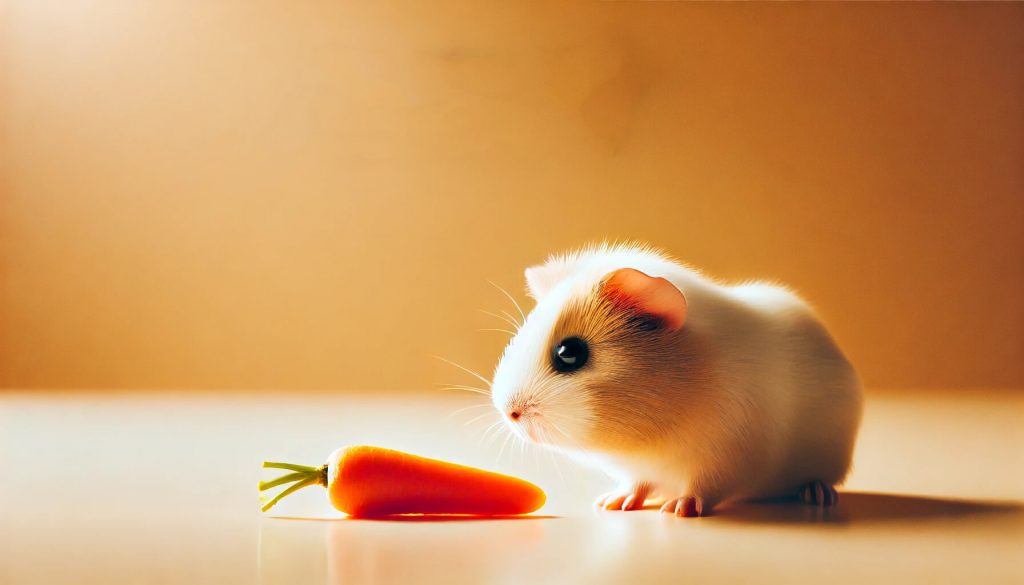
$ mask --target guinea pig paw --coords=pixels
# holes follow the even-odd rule
[[[635,509],[627,506],[632,506],[636,499],[632,492],[613,492],[598,498],[595,502],[595,507],[600,509],[611,510],[628,510]]]
[[[595,507],[607,510],[613,510],[630,511],[642,509],[650,489],[649,485],[640,483],[628,490],[622,490],[611,492],[600,497],[595,502]]]
[[[835,505],[838,500],[838,494],[833,486],[824,483],[819,481],[814,481],[802,487],[797,495],[800,501],[806,504],[824,507]]]
[[[709,514],[711,506],[705,504],[704,498],[691,496],[687,496],[669,500],[665,502],[660,511],[661,513],[672,514],[679,517],[701,517]]]

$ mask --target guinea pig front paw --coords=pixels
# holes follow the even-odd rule
[[[666,501],[659,511],[662,513],[673,514],[679,517],[699,517],[709,515],[712,507],[710,503],[705,502],[704,498],[693,496],[686,496]]]
[[[604,495],[595,500],[594,507],[608,510],[613,510],[630,511],[642,509],[647,498],[651,490],[651,484],[644,482],[639,482],[627,489],[614,491]]]
[[[815,481],[809,483],[802,487],[798,493],[798,497],[804,504],[826,507],[836,504],[838,500],[838,494],[833,486],[819,481]]]

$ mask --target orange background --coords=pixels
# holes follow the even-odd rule
[[[489,374],[504,344],[499,334],[474,330],[501,325],[475,309],[511,309],[485,279],[495,280],[522,299],[522,269],[555,251],[606,238],[641,238],[726,279],[769,278],[788,283],[815,304],[870,386],[1024,387],[1024,4],[756,4],[408,2],[403,5],[312,2],[18,2],[0,6],[0,386],[12,388],[419,388],[465,377],[429,356],[438,353]]]

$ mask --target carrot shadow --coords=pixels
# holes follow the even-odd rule
[[[713,517],[725,521],[758,524],[806,524],[811,523],[834,524],[901,523],[937,520],[960,520],[968,518],[1001,516],[1006,517],[1015,517],[1024,524],[1024,505],[1012,502],[980,501],[909,495],[862,492],[841,492],[837,506],[825,508],[807,505],[794,501],[746,502],[732,504],[714,512]]]
[[[511,521],[546,520],[561,518],[557,516],[537,515],[508,515],[504,516],[498,515],[493,516],[475,515],[439,515],[426,514],[422,515],[407,515],[373,516],[367,517],[349,516],[341,519],[347,521],[394,522],[480,522],[492,521],[496,522]]]
[[[370,516],[363,517],[355,516],[331,517],[332,518],[316,517],[288,516],[266,516],[269,518],[298,521],[327,522],[400,522],[477,522],[494,521],[492,522],[560,519],[560,516],[540,515],[467,515],[439,514],[425,514],[415,515]]]

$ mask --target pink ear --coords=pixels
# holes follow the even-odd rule
[[[665,328],[672,332],[681,328],[685,320],[687,309],[687,302],[681,291],[665,278],[650,276],[638,270],[627,268],[623,268],[607,274],[602,282],[602,293],[616,303],[633,309],[661,320]]]

